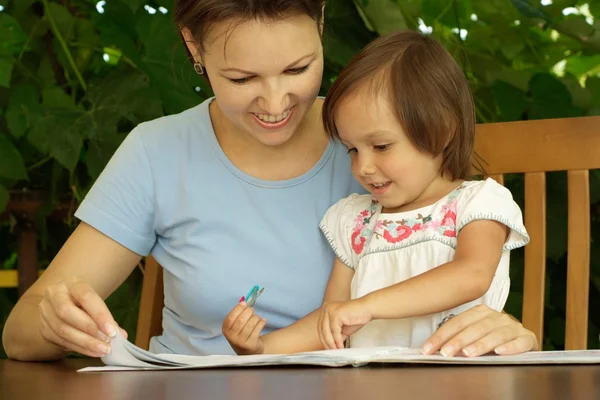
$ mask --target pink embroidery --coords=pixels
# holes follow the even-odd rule
[[[409,226],[403,225],[401,225],[396,228],[397,233],[398,231],[398,236],[394,237],[390,231],[386,229],[383,233],[383,236],[386,240],[387,241],[391,243],[397,243],[402,241],[410,237],[413,231]]]
[[[368,224],[373,216],[376,212],[378,206],[378,202],[373,199],[368,209],[361,211],[359,215],[355,218],[354,222],[355,224],[352,232],[351,239],[351,245],[353,250],[356,254],[360,254],[363,250],[367,239],[367,237],[371,235],[371,231],[369,229],[365,229]],[[380,223],[377,221],[376,226]]]
[[[441,236],[456,238],[457,198],[462,188],[458,188],[447,197],[446,203],[441,206],[438,216],[416,214],[416,217],[394,221],[385,219],[376,221],[372,231],[369,225],[378,208],[378,202],[373,199],[368,209],[363,210],[356,216],[351,236],[351,245],[353,250],[357,255],[363,252],[368,238],[372,235],[383,239],[389,243],[399,243],[409,238],[414,234],[421,232],[434,232]]]
[[[442,225],[445,229],[443,235],[447,237],[456,237],[456,212],[454,212],[456,205],[454,201],[454,209],[449,209],[445,214],[442,220]]]
[[[354,251],[356,254],[360,254],[364,248],[364,246],[366,242],[366,238],[361,236],[362,237],[359,237],[361,233],[361,232],[355,230],[352,234],[351,238],[352,242],[352,247]]]

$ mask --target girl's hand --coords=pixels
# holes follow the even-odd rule
[[[222,332],[237,355],[263,354],[264,350],[264,345],[260,337],[260,333],[266,324],[266,320],[255,314],[253,308],[247,306],[246,302],[240,302],[229,314],[224,321],[222,328]]]
[[[92,357],[102,357],[110,352],[110,337],[114,336],[118,327],[104,301],[89,284],[77,278],[73,278],[65,282],[61,282],[48,286],[42,299],[38,306],[39,326],[41,336],[47,341],[67,351],[74,351]],[[125,331],[121,330],[125,337],[128,337]]]
[[[317,325],[321,342],[326,349],[343,349],[345,340],[352,334],[359,330],[366,324],[372,320],[372,316],[365,303],[360,299],[341,302],[332,302],[324,304],[321,309],[319,320]]]
[[[464,312],[449,320],[432,335],[424,345],[422,350],[424,354],[432,354],[439,350],[445,356],[453,356],[461,352],[466,356],[471,357],[482,355],[492,352],[501,355],[508,355],[537,350],[539,345],[534,333],[524,328],[520,322],[507,314],[498,312],[484,305],[478,305]]]

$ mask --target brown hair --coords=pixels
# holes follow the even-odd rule
[[[372,93],[383,92],[387,94],[391,107],[409,139],[416,148],[436,157],[443,153],[441,172],[448,172],[453,179],[464,179],[470,176],[475,128],[475,112],[471,92],[463,72],[449,53],[438,41],[417,32],[402,31],[388,34],[377,39],[368,45],[356,55],[342,71],[328,92],[323,107],[323,120],[326,131],[333,140],[339,138],[334,119],[334,110],[344,97],[363,88],[364,83],[368,84]]]
[[[235,18],[245,22],[254,19],[261,19],[267,21],[277,21],[293,15],[308,15],[320,26],[322,19],[325,0],[175,0],[174,21],[179,29],[188,28],[202,49],[203,41],[212,25],[217,23]]]

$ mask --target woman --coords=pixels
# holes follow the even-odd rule
[[[43,275],[17,303],[4,328],[3,343],[9,357],[21,360],[44,360],[61,358],[70,350],[97,358],[110,351],[109,344],[117,326],[103,300],[124,281],[145,254],[151,253],[164,268],[165,306],[163,313],[163,334],[151,340],[150,351],[189,354],[230,354],[234,353],[221,333],[221,325],[232,306],[255,283],[266,288],[256,312],[267,319],[266,333],[288,325],[322,305],[323,296],[334,256],[317,225],[327,209],[338,200],[362,189],[350,175],[349,159],[342,145],[327,140],[320,118],[321,100],[317,99],[323,71],[323,51],[321,43],[323,0],[178,0],[175,9],[175,19],[194,58],[194,69],[209,79],[216,97],[179,114],[142,124],[128,135],[75,214],[82,221]],[[538,348],[534,335],[508,316],[483,307],[472,309],[448,321],[424,346],[426,353],[443,349],[450,356],[469,346],[472,356],[503,346],[506,354]]]

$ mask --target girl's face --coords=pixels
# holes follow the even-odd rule
[[[277,146],[286,143],[293,135],[315,100],[321,84],[323,69],[323,51],[317,23],[307,15],[297,15],[278,21],[251,20],[246,22],[232,20],[214,24],[210,29],[204,41],[205,52],[201,53],[187,29],[183,31],[189,50],[204,67],[214,92],[217,104],[223,115],[241,131],[266,146]]]
[[[352,171],[355,179],[381,203],[385,212],[400,212],[422,207],[437,201],[439,192],[445,194],[446,182],[440,173],[442,156],[434,157],[417,149],[408,138],[384,95],[371,96],[359,90],[340,101],[334,113],[335,124],[341,140],[348,149],[351,157]]]

